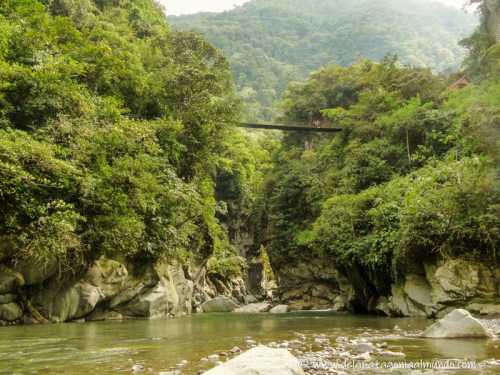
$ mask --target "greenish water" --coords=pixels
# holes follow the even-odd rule
[[[376,343],[386,341],[391,351],[403,351],[407,356],[407,360],[428,360],[440,358],[455,358],[481,361],[498,356],[497,342],[482,340],[431,340],[412,337],[396,337],[392,329],[396,325],[407,331],[425,328],[434,322],[421,318],[385,318],[373,316],[343,315],[325,312],[297,312],[283,315],[197,314],[179,319],[161,320],[141,320],[106,322],[74,323],[4,327],[0,327],[0,374],[22,373],[49,374],[109,374],[130,373],[133,364],[140,363],[145,367],[145,374],[149,368],[156,373],[174,366],[182,360],[190,361],[182,370],[182,374],[195,374],[198,370],[212,368],[211,364],[199,362],[201,358],[223,351],[228,352],[234,345],[246,350],[248,345],[244,341],[250,338],[264,344],[274,341],[291,340],[296,338],[294,331],[307,335],[307,343],[313,346],[313,334],[325,334],[333,343],[339,335],[354,338],[365,332],[371,333],[370,340]]]

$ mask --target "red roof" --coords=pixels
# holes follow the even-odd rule
[[[454,83],[448,87],[449,90],[458,88],[461,84],[463,84],[467,85],[471,83],[467,76],[464,76]]]

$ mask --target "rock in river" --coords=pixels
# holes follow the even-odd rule
[[[240,307],[236,303],[225,297],[220,296],[218,297],[207,301],[202,304],[203,311],[207,313],[214,312],[231,312]]]
[[[360,343],[353,348],[353,351],[359,353],[371,352],[375,351],[376,348],[371,344],[369,343]]]
[[[471,316],[468,311],[462,309],[458,309],[453,311],[431,326],[421,334],[421,337],[430,338],[486,338],[490,337],[490,333],[485,328],[478,320]]]
[[[263,346],[258,346],[221,365],[206,372],[205,375],[296,375],[305,375],[299,364],[298,359],[284,349],[273,349]]]
[[[286,305],[277,305],[269,311],[270,313],[277,314],[287,313],[290,312],[290,307]]]
[[[256,313],[269,312],[272,306],[270,304],[266,303],[253,303],[255,304],[250,304],[239,308],[233,311],[236,313]]]

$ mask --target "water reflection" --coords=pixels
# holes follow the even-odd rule
[[[459,358],[461,359],[466,358],[472,360],[481,360],[487,358],[491,358],[493,353],[490,352],[494,349],[491,345],[492,341],[467,339],[458,340],[450,339],[445,340],[433,339],[423,339],[423,345],[427,347],[429,352],[434,354],[437,358]]]

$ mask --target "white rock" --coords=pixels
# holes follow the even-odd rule
[[[367,352],[360,354],[352,358],[355,360],[370,361],[371,359],[371,358],[368,352]]]
[[[343,352],[338,355],[340,357],[338,358],[345,359],[350,359],[351,357],[350,353],[348,352]]]
[[[290,307],[286,305],[278,305],[276,306],[270,310],[269,311],[270,313],[277,314],[281,314],[290,312]]]
[[[359,353],[372,352],[376,349],[372,344],[368,343],[360,343],[353,348],[353,351]]]
[[[213,299],[205,302],[201,305],[202,308],[205,313],[216,312],[231,312],[240,307],[235,303],[227,298],[222,296],[218,297]]]
[[[250,314],[255,313],[262,313],[271,311],[272,305],[268,303],[254,303],[235,309],[234,312],[237,313],[246,313]]]
[[[280,349],[273,349],[263,346],[259,346],[244,353],[229,361],[206,372],[205,375],[304,375],[304,371],[300,368],[298,360],[286,350]]]
[[[487,338],[491,336],[489,332],[485,328],[478,320],[471,316],[468,311],[462,309],[458,309],[453,311],[431,326],[421,334],[421,337],[430,338]]]

